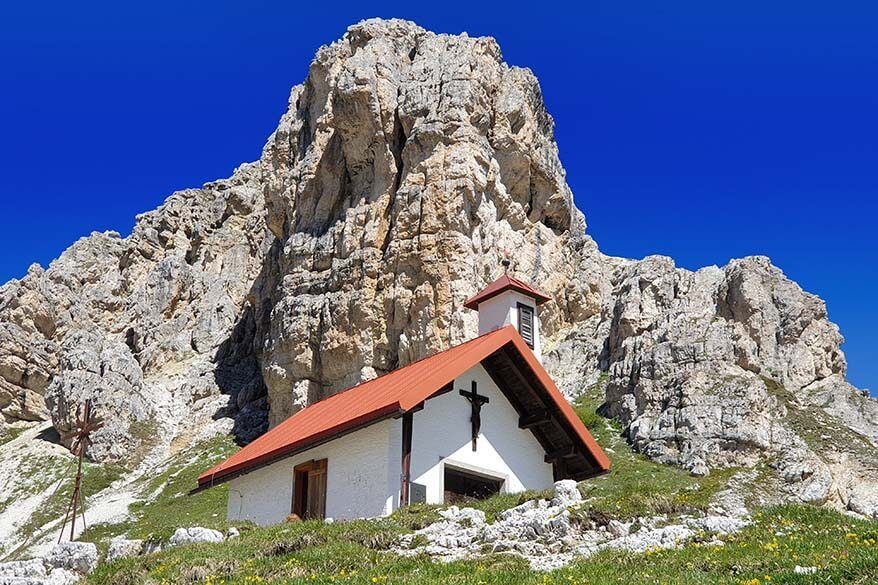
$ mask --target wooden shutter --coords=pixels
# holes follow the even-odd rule
[[[532,349],[534,348],[534,312],[533,307],[520,303],[518,304],[519,316],[519,332],[522,337],[528,346]]]
[[[300,469],[301,466],[295,466],[293,474],[293,491],[291,513],[299,517],[299,519],[304,519],[307,496],[307,470]]]

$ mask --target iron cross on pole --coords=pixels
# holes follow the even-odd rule
[[[464,396],[471,403],[471,424],[472,450],[477,451],[477,440],[480,430],[481,421],[480,416],[481,405],[489,403],[489,398],[478,394],[476,381],[472,381],[472,390],[468,392],[464,390],[459,390],[460,395]]]

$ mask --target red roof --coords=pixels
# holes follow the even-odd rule
[[[551,300],[549,296],[535,289],[526,283],[513,277],[504,274],[481,291],[469,299],[464,304],[465,307],[477,311],[479,303],[483,302],[507,290],[513,290],[534,298],[538,306],[547,301]]]
[[[222,462],[200,475],[198,479],[199,488],[205,488],[250,470],[312,447],[332,438],[384,419],[409,412],[499,349],[508,345],[516,350],[539,380],[546,392],[576,435],[571,438],[589,453],[602,471],[608,470],[611,463],[513,326],[506,326],[338,393],[302,409]]]

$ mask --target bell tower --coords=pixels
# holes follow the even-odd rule
[[[504,274],[481,291],[466,301],[464,306],[479,312],[479,335],[510,325],[514,326],[525,342],[533,351],[538,360],[542,363],[539,320],[537,316],[537,307],[551,298],[520,280],[508,275],[509,259],[503,259]]]

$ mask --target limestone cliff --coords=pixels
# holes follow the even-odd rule
[[[192,414],[208,419],[257,404],[264,391],[252,353],[237,364],[225,353],[239,318],[269,240],[265,233],[258,165],[244,165],[232,178],[174,194],[156,211],[140,216],[131,236],[123,239],[114,233],[94,234],[77,242],[45,270],[33,265],[25,278],[0,287],[0,407],[6,421],[51,419],[60,432],[67,430],[81,400],[91,396],[107,424],[96,436],[90,455],[99,461],[129,458],[143,448],[169,440],[193,424]]]
[[[493,278],[505,249],[512,252],[515,273],[552,295],[540,314],[550,369],[570,396],[595,383],[606,386],[605,414],[620,419],[632,444],[650,457],[704,474],[712,468],[770,462],[789,497],[844,506],[878,516],[875,451],[878,440],[878,403],[846,384],[842,339],[820,299],[801,290],[765,258],[748,258],[694,272],[678,269],[669,258],[619,259],[600,254],[568,189],[537,80],[529,70],[505,65],[494,39],[434,34],[408,22],[372,20],[351,27],[342,39],[318,51],[305,81],[292,89],[287,110],[256,163],[240,167],[231,178],[175,194],[156,211],[140,216],[130,237],[98,233],[77,243],[44,271],[38,267],[0,289],[0,408],[7,423],[51,419],[58,430],[66,430],[75,404],[90,395],[108,422],[89,454],[97,460],[136,458],[215,419],[244,441],[312,401],[475,335],[476,318],[462,302]]]
[[[558,292],[568,289],[579,305],[589,302],[574,276],[575,251],[571,244],[584,237],[584,218],[573,204],[553,139],[553,124],[544,107],[537,82],[530,71],[505,65],[494,39],[431,34],[405,21],[369,22],[351,28],[344,39],[318,52],[305,83],[293,89],[288,111],[266,146],[261,162],[268,224],[277,242],[263,270],[267,294],[258,307],[263,372],[270,398],[272,424],[308,402],[473,336],[477,318],[461,305],[495,274],[504,249],[515,250],[518,272]],[[571,322],[569,312],[555,305],[543,317],[551,332]],[[599,304],[592,299],[592,307],[577,307],[580,313],[597,312]]]

